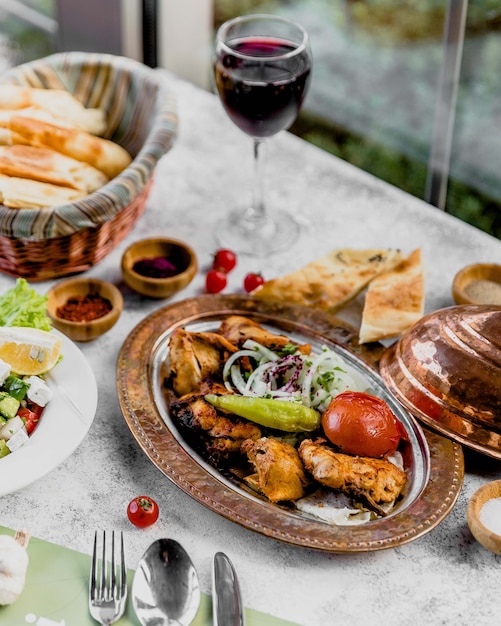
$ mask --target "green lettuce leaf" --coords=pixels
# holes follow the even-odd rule
[[[24,278],[18,278],[15,285],[10,289],[0,296],[0,326],[12,326],[31,327],[49,331],[52,329],[52,324],[46,310],[47,297],[37,293],[28,283]]]

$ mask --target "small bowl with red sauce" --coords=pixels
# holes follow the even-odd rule
[[[47,293],[47,312],[52,321],[53,326],[74,341],[83,342],[92,341],[112,328],[119,318],[123,309],[123,298],[119,289],[112,283],[95,278],[85,277],[76,277],[57,282]]]
[[[198,267],[197,259],[195,253],[191,247],[185,243],[174,239],[158,237],[139,240],[130,245],[123,254],[121,265],[123,279],[130,288],[143,295],[152,298],[164,299],[170,297],[187,286],[193,279],[196,274]]]

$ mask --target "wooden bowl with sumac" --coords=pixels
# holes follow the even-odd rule
[[[191,246],[181,241],[165,237],[152,237],[133,242],[125,251],[122,257],[121,266],[123,278],[128,287],[140,294],[149,298],[164,299],[169,298],[189,285],[196,274],[198,267],[197,257]]]
[[[92,341],[111,329],[117,321],[123,309],[123,299],[120,290],[112,283],[95,278],[77,277],[57,282],[48,292],[47,311],[54,327],[74,341],[83,342]]]

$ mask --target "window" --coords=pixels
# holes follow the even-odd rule
[[[301,115],[291,130],[321,147],[418,197],[424,198],[428,195],[427,176],[432,145],[447,149],[443,114],[437,123],[436,97],[444,70],[443,92],[451,106],[446,115],[451,122],[451,154],[445,210],[501,238],[501,180],[498,165],[501,161],[501,139],[496,131],[501,118],[499,63],[501,56],[501,9],[498,0],[364,0],[263,0],[256,2],[245,0],[215,0],[215,20],[217,24],[240,13],[273,12],[289,16],[301,22],[310,32],[314,57],[313,82]],[[451,39],[448,47],[444,48],[444,33],[459,36],[459,40]],[[454,65],[456,51],[460,62]],[[464,17],[464,30],[459,20]]]
[[[55,40],[57,33],[57,23],[55,19],[55,0],[26,0],[22,2],[18,0],[2,0],[0,7],[0,71],[23,62],[51,54],[55,49]]]
[[[318,0],[105,0],[3,0],[0,10],[0,62],[4,67],[66,49],[96,50],[120,54],[162,66],[203,87],[210,89],[210,51],[215,28],[229,17],[252,12],[278,13],[300,21],[310,32],[314,57],[313,81],[302,112],[291,131],[326,150],[419,197],[426,198],[430,190],[428,171],[432,146],[447,148],[446,120],[451,122],[451,156],[446,198],[443,209],[501,238],[501,140],[497,132],[501,119],[499,60],[501,56],[501,8],[498,0]],[[445,120],[437,114],[437,91],[441,84],[447,104]],[[444,32],[451,34],[451,46],[443,48]],[[93,17],[98,10],[101,19]]]

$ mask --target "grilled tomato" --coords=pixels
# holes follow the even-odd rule
[[[395,452],[402,438],[407,439],[406,431],[384,400],[363,392],[347,391],[335,396],[322,416],[322,427],[327,438],[344,453],[360,456],[379,458]]]

